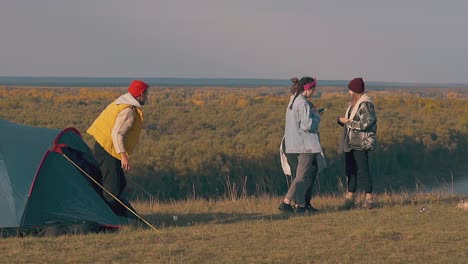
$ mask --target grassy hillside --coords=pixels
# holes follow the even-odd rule
[[[284,192],[286,186],[279,162],[278,149],[284,130],[284,113],[289,97],[289,87],[230,88],[218,87],[152,87],[148,104],[144,106],[145,124],[136,153],[130,157],[133,167],[128,176],[152,195],[165,200],[193,197],[219,197],[233,191],[244,192],[250,195],[277,194]],[[375,190],[379,192],[398,190],[418,190],[425,186],[427,192],[436,187],[450,187],[452,183],[468,177],[468,159],[466,153],[468,146],[468,89],[430,88],[401,88],[368,92],[375,102],[378,119],[378,148],[371,154],[370,161]],[[127,90],[123,87],[112,88],[18,87],[0,87],[0,118],[21,124],[63,129],[72,125],[82,132],[86,141],[91,144],[91,139],[85,132],[92,122],[109,103]],[[328,108],[320,125],[321,139],[329,166],[321,175],[317,188],[318,193],[341,193],[344,181],[343,158],[336,150],[342,129],[336,123],[336,117],[344,113],[348,99],[345,87],[319,87],[317,96],[311,100],[316,106]],[[147,196],[136,185],[130,183],[132,198]]]
[[[333,196],[322,196],[315,199],[314,205],[321,211],[317,214],[300,216],[281,214],[276,209],[281,198],[272,196],[254,197],[228,197],[218,200],[189,200],[169,203],[151,202],[136,203],[136,209],[148,220],[159,228],[160,234],[144,227],[127,227],[117,233],[54,237],[33,237],[0,239],[1,263],[8,263],[467,263],[468,229],[468,211],[454,207],[462,197],[449,194],[415,194],[400,193],[378,195],[379,208],[371,210],[354,209],[349,211],[341,211],[337,209],[343,199]],[[424,205],[429,210],[419,212]],[[362,195],[357,202],[362,202]],[[172,220],[177,215],[177,221]]]

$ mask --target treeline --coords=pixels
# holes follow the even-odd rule
[[[131,192],[136,195],[146,192],[161,199],[178,199],[192,196],[213,197],[237,194],[253,195],[267,193],[283,193],[287,187],[280,165],[278,151],[284,128],[284,115],[289,96],[289,89],[284,87],[240,88],[207,87],[203,88],[165,88],[157,87],[151,89],[148,104],[144,106],[145,125],[137,151],[131,158],[133,169],[129,172]],[[454,179],[468,176],[468,160],[466,155],[468,132],[468,109],[466,90],[455,90],[430,88],[429,97],[424,96],[424,90],[374,91],[368,92],[375,102],[378,119],[378,148],[371,156],[371,167],[376,191],[384,191],[420,188],[429,188],[434,185],[448,184]],[[124,92],[126,88],[58,88],[0,87],[0,118],[21,124],[63,129],[72,126],[81,131],[85,141],[92,145],[91,138],[84,132],[107,105]],[[344,88],[326,87],[320,89],[317,97],[312,100],[316,106],[328,108],[320,126],[321,138],[329,167],[320,174],[317,187],[318,192],[341,192],[345,183],[342,155],[337,153],[338,140],[343,130],[336,123],[336,117],[344,113],[348,97]]]

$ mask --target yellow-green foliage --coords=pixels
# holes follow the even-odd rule
[[[144,106],[145,126],[136,152],[131,158],[133,170],[127,175],[149,193],[161,198],[181,198],[189,196],[222,196],[230,191],[227,181],[250,194],[275,193],[284,190],[286,184],[279,164],[278,149],[284,129],[284,115],[289,97],[289,89],[285,87],[237,88],[210,87],[194,88],[169,88],[153,87],[150,92],[150,102]],[[374,178],[375,190],[380,191],[415,187],[418,183],[427,186],[450,183],[453,178],[466,176],[467,166],[466,154],[468,129],[468,118],[467,89],[409,89],[376,90],[368,92],[375,102],[378,119],[378,148],[371,156],[371,172]],[[104,108],[117,97],[126,91],[124,87],[116,88],[94,88],[0,87],[0,117],[16,123],[54,128],[76,127],[91,146],[92,141],[85,131]],[[336,149],[342,130],[336,123],[336,117],[344,114],[348,98],[345,88],[326,87],[318,89],[319,95],[311,101],[317,106],[327,108],[320,126],[321,139],[330,167],[321,174],[318,190],[322,192],[340,191],[344,181],[342,156],[337,153]],[[130,184],[136,196],[142,190]]]

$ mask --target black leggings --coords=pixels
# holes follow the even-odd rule
[[[362,151],[352,150],[349,152],[345,152],[345,168],[347,179],[348,188],[348,192],[355,193],[357,188],[357,183],[358,177],[361,184],[363,184],[366,193],[372,193],[372,181],[369,169],[368,155],[368,151]]]

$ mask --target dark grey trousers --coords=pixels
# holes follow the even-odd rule
[[[316,162],[317,153],[303,153],[299,154],[286,154],[287,159],[290,166],[293,180],[285,198],[289,200],[294,200],[296,204],[302,204],[309,203],[311,198],[312,190],[313,185],[318,171],[317,160]]]

